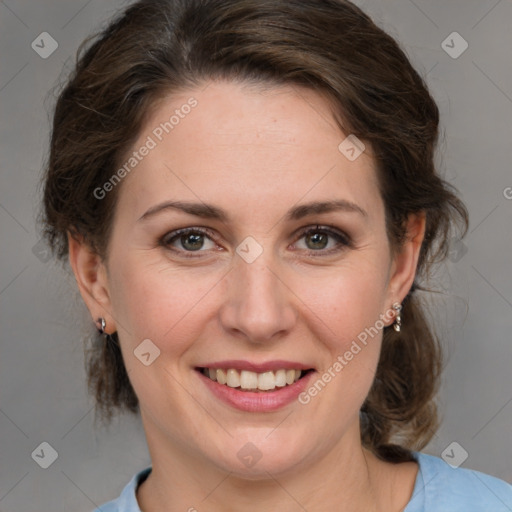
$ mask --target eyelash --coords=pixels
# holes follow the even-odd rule
[[[351,248],[353,245],[351,238],[346,234],[330,226],[324,225],[318,225],[303,229],[297,236],[297,241],[310,234],[318,233],[325,234],[334,239],[336,243],[336,247],[326,250],[322,249],[316,250],[305,250],[309,256],[320,257],[330,255],[336,252],[340,252],[346,248]],[[204,228],[193,227],[181,229],[167,233],[159,240],[159,245],[165,248],[181,255],[186,258],[194,258],[201,257],[200,253],[207,252],[203,250],[193,251],[180,250],[170,247],[173,242],[181,236],[189,234],[201,234],[206,236],[215,242],[215,235],[211,230]]]

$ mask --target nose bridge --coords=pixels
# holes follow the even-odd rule
[[[224,327],[232,332],[243,333],[247,339],[253,342],[266,341],[291,329],[296,319],[296,314],[291,299],[289,290],[284,285],[279,276],[278,264],[269,253],[264,252],[250,262],[241,257],[236,257],[233,270],[230,274],[230,279],[221,317]]]
[[[240,261],[237,266],[239,270],[238,277],[246,286],[245,293],[247,300],[260,302],[259,298],[264,299],[265,297],[266,301],[261,303],[271,305],[272,302],[279,302],[279,296],[281,291],[279,285],[278,273],[270,270],[272,263],[269,259],[261,255],[259,259],[250,264]]]

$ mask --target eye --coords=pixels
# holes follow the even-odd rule
[[[207,231],[197,228],[184,228],[167,234],[162,238],[160,243],[165,247],[180,252],[202,252],[202,251],[214,249],[216,245]]]
[[[351,240],[349,236],[335,228],[317,225],[304,230],[299,234],[298,239],[293,248],[318,256],[327,255],[344,249],[351,246]],[[189,257],[193,257],[196,252],[198,257],[200,254],[210,250],[215,250],[219,246],[214,242],[215,235],[209,230],[202,228],[192,227],[194,228],[185,228],[173,231],[166,234],[160,239],[159,245],[176,253],[180,253],[184,256]]]
[[[300,235],[299,241],[304,241],[301,245],[298,241],[295,245],[296,248],[307,251],[311,253],[316,252],[329,253],[338,251],[351,244],[350,238],[345,234],[332,228],[316,226],[316,227],[306,229]]]

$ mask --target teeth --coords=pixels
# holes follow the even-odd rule
[[[286,384],[286,370],[282,369],[275,372],[275,383],[276,387],[284,387]]]
[[[216,371],[216,375],[217,381],[221,384],[226,384],[227,380],[226,377],[226,373],[225,371],[221,369],[217,369]]]
[[[240,374],[237,370],[233,369],[228,369],[227,374],[227,384],[228,386],[233,388],[241,386],[240,385]]]
[[[275,377],[274,372],[270,371],[262,373],[257,376],[258,382],[258,389],[266,391],[266,390],[270,390],[275,389]]]
[[[253,372],[243,370],[240,374],[240,387],[243,389],[257,389],[259,385],[259,379],[257,374]],[[232,370],[235,371],[237,370]]]
[[[302,376],[302,371],[293,369],[281,369],[274,372],[270,371],[259,373],[245,370],[239,371],[235,369],[216,369],[204,368],[203,374],[220,384],[226,385],[233,388],[239,388],[243,390],[264,391],[268,391],[290,385],[297,381]]]

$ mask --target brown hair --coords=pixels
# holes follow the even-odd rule
[[[341,128],[369,144],[375,155],[380,189],[385,204],[387,233],[394,251],[404,241],[406,216],[415,212],[426,212],[426,234],[420,253],[416,279],[427,278],[433,264],[446,258],[452,228],[459,222],[465,236],[468,226],[468,212],[454,191],[436,172],[434,157],[438,136],[439,111],[425,84],[395,40],[379,28],[358,8],[347,0],[141,0],[126,9],[79,52],[75,69],[59,96],[54,114],[50,153],[44,183],[44,232],[56,256],[64,260],[68,252],[66,233],[81,236],[100,256],[105,257],[119,185],[99,201],[93,191],[108,180],[142,129],[145,117],[156,100],[179,89],[196,86],[213,79],[238,80],[272,85],[295,84],[313,89],[328,99]],[[374,382],[360,413],[362,443],[380,457],[390,461],[412,460],[410,450],[424,448],[438,426],[435,400],[442,365],[439,340],[426,319],[426,314],[415,290],[425,290],[417,281],[403,302],[403,327],[399,333],[388,327],[384,329],[382,351]],[[86,360],[89,388],[96,399],[96,409],[108,423],[116,410],[138,411],[138,401],[126,373],[116,335],[106,345],[98,336]]]

